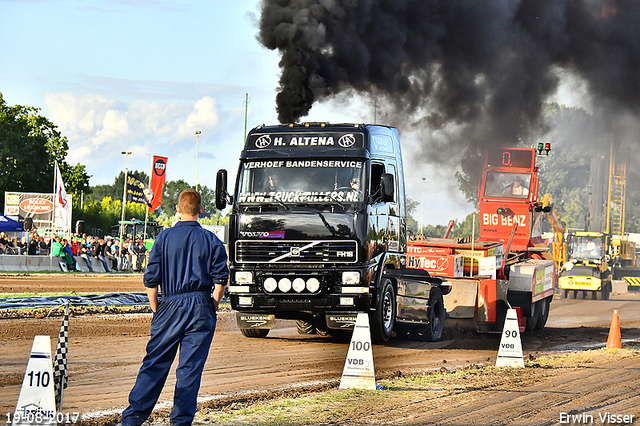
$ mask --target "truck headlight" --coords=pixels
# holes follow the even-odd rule
[[[302,292],[305,288],[305,283],[304,279],[300,278],[295,278],[292,284],[293,289],[298,293]]]
[[[277,282],[274,278],[270,277],[264,281],[264,288],[267,292],[271,292],[270,293],[275,291],[277,287]]]
[[[340,297],[339,301],[340,305],[345,306],[352,306],[356,303],[354,303],[354,298],[352,297]]]
[[[238,304],[242,306],[252,306],[253,304],[253,298],[250,296],[240,296],[238,299]]]
[[[320,287],[320,282],[315,278],[309,278],[306,283],[306,287],[309,292],[314,293],[318,291]]]
[[[280,281],[278,281],[278,288],[279,288],[281,292],[285,293],[291,290],[291,280],[288,278],[280,278]]]
[[[360,280],[360,272],[356,271],[344,271],[346,272],[342,272],[342,284],[347,285],[352,285],[359,284]]]
[[[283,292],[287,292],[291,290],[292,285],[291,280],[290,280],[287,278],[283,278],[279,280],[278,285],[278,289]]]
[[[253,273],[250,271],[237,271],[235,274],[236,283],[241,284],[251,284],[254,282],[253,277]]]

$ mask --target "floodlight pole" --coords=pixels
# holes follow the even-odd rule
[[[243,141],[243,145],[244,145],[246,137],[247,131],[247,125],[248,105],[250,101],[248,94],[249,93],[245,93],[245,101],[243,102],[244,110],[244,128]]]

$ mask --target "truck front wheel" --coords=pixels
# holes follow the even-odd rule
[[[394,325],[396,314],[396,300],[394,288],[390,280],[384,280],[382,283],[382,290],[377,301],[375,311],[369,314],[372,333],[372,340],[376,342],[385,342],[390,339]]]

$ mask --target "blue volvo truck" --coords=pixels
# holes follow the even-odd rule
[[[401,147],[397,129],[381,125],[304,123],[258,126],[249,132],[242,152],[233,194],[227,191],[227,170],[218,170],[216,184],[216,206],[221,210],[231,204],[229,227],[230,299],[240,329],[246,337],[266,337],[278,319],[296,320],[298,332],[338,335],[352,329],[358,312],[368,312],[373,341],[386,342],[395,332],[398,337],[425,340],[437,340],[441,338],[446,316],[442,296],[450,291],[450,284],[419,269],[407,269],[407,241],[405,187]]]

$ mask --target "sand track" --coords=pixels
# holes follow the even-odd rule
[[[347,351],[347,344],[330,338],[297,334],[294,322],[281,321],[266,339],[245,339],[237,329],[233,312],[224,310],[219,313],[219,323],[204,374],[200,395],[204,397],[236,396],[244,392],[273,392],[298,386],[319,387],[334,385],[339,381]],[[151,316],[147,313],[114,313],[122,311],[98,308],[89,311],[75,308],[70,327],[69,386],[65,393],[65,411],[86,415],[107,410],[121,410],[127,403],[127,395],[133,384],[145,350]],[[452,394],[447,409],[430,420],[442,424],[474,424],[467,415],[473,398],[491,398],[492,404],[483,403],[475,418],[478,425],[488,418],[498,417],[508,407],[513,410],[513,424],[537,424],[540,419],[557,419],[568,394],[581,407],[612,404],[618,407],[639,407],[637,395],[639,356],[607,368],[566,370],[568,374],[543,382],[529,380],[526,376],[530,369],[520,370],[525,377],[514,376],[512,383],[462,397]],[[640,339],[640,294],[614,295],[610,301],[553,300],[547,329],[536,333],[523,334],[522,340],[525,356],[534,358],[548,352],[589,348],[605,343],[613,309],[619,309],[623,339]],[[450,369],[476,364],[494,365],[500,335],[481,335],[467,332],[447,330],[442,342],[429,343],[392,340],[388,345],[374,345],[375,374],[380,378],[437,370],[444,366]],[[33,339],[38,333],[52,336],[53,351],[61,321],[59,316],[4,319],[0,314],[0,413],[12,412],[15,407]],[[5,293],[74,291],[78,293],[139,292],[143,290],[141,276],[96,275],[0,276],[0,292]],[[170,402],[173,392],[173,374],[159,399]],[[543,409],[534,401],[549,397],[552,402]],[[612,375],[626,374],[632,382],[613,379]],[[518,383],[528,386],[526,392],[520,392]],[[425,419],[419,416],[415,418],[416,424]]]

